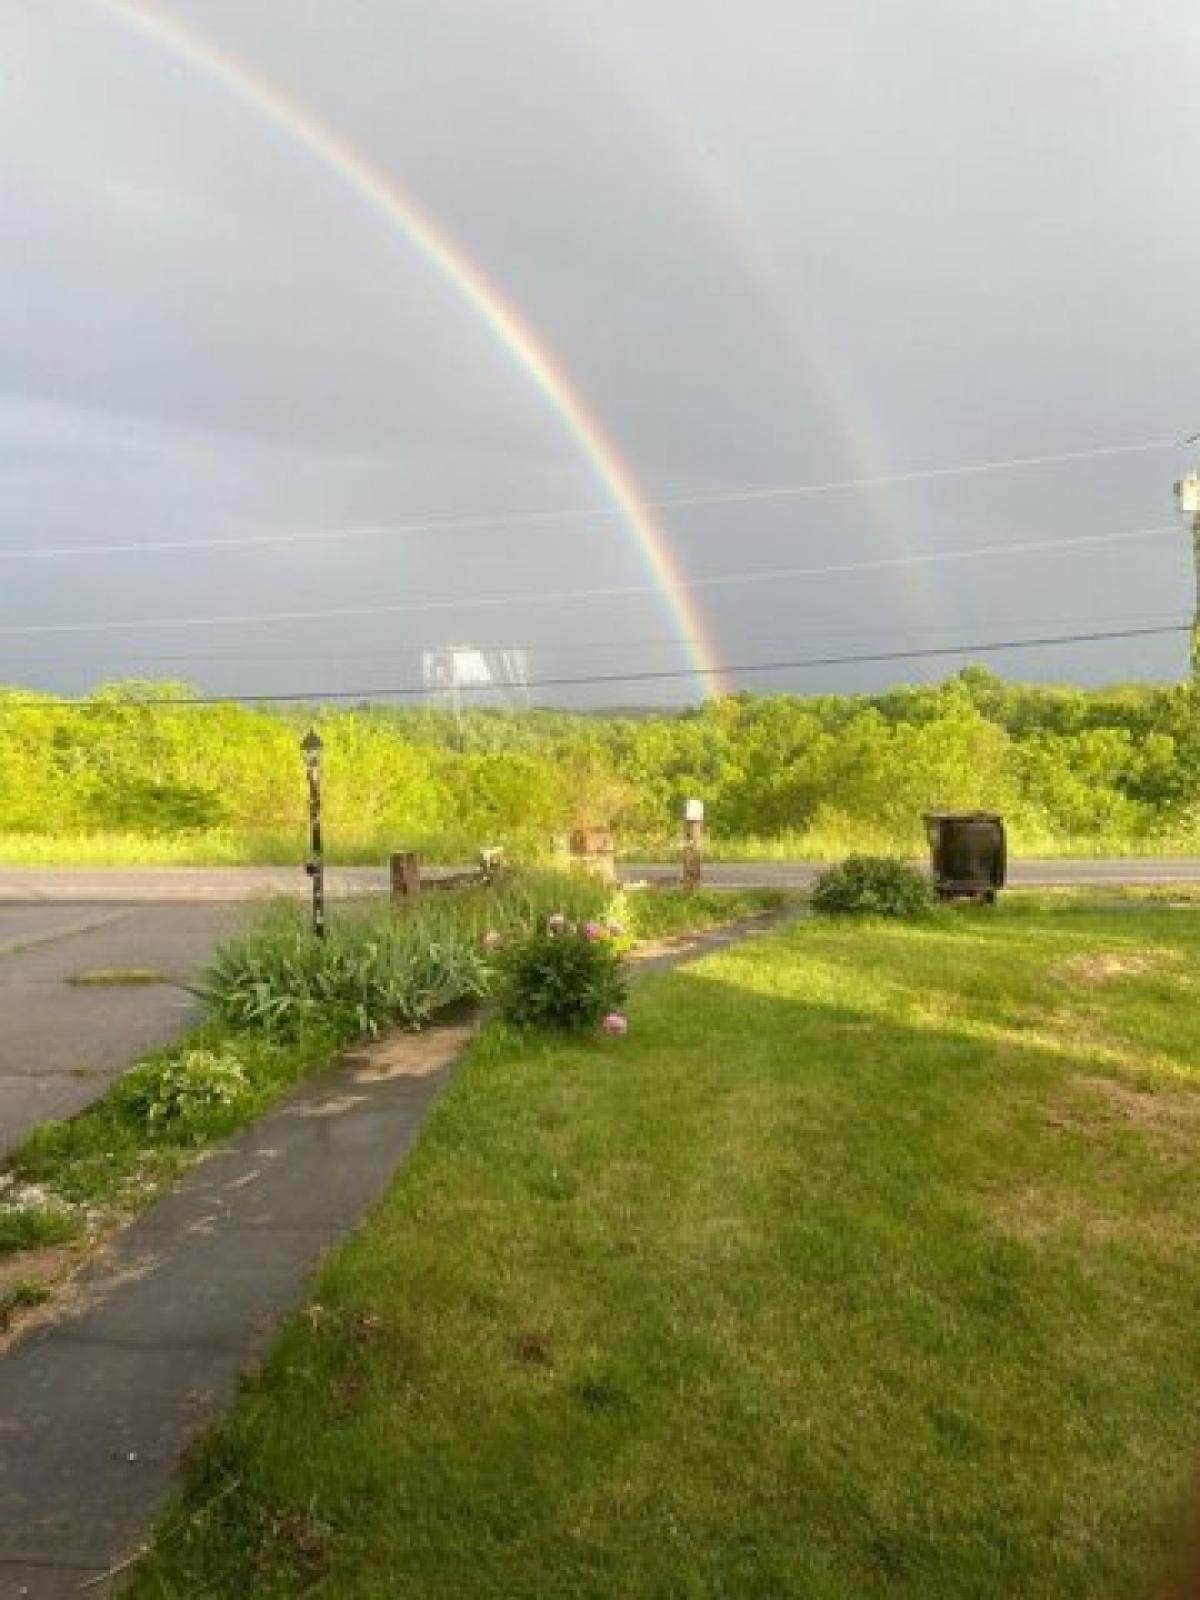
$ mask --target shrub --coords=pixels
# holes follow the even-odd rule
[[[221,949],[210,967],[203,991],[211,1010],[231,1027],[259,1030],[279,1039],[293,1040],[318,1027],[340,1036],[375,1033],[390,1025],[421,1026],[452,1003],[481,996],[487,989],[485,955],[470,931],[445,917],[393,918],[387,915],[349,915],[332,923],[325,941],[314,939],[300,913],[276,916],[261,928]]]
[[[179,1133],[192,1128],[199,1132],[214,1120],[219,1120],[249,1096],[252,1086],[243,1061],[231,1050],[190,1049],[166,1060],[149,1062],[126,1075],[116,1092],[120,1109],[150,1133]]]
[[[853,913],[902,918],[919,916],[929,911],[933,903],[930,885],[924,875],[902,860],[884,857],[852,856],[820,875],[812,895],[812,906],[818,911],[826,913]]]
[[[304,911],[294,906],[275,907],[257,927],[222,947],[211,965],[202,990],[211,1012],[232,1028],[254,1030],[279,1040],[297,1040],[318,1027],[338,1037],[376,1033],[389,1026],[421,1027],[451,1005],[482,998],[491,986],[490,948],[504,949],[528,935],[557,906],[579,917],[600,915],[609,897],[606,887],[595,882],[534,873],[517,876],[494,888],[441,897],[432,894],[395,913],[388,905],[336,910],[324,941],[312,937]]]
[[[518,1027],[540,1027],[568,1031],[581,1031],[598,1026],[606,1016],[617,1011],[627,993],[621,954],[610,935],[593,923],[581,928],[568,924],[560,928],[554,924],[536,932],[514,950],[506,961],[501,999],[504,1019]]]

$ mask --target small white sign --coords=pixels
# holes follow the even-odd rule
[[[690,823],[699,823],[704,821],[705,811],[704,801],[696,798],[689,798],[685,804],[685,820]]]

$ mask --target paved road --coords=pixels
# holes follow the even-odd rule
[[[241,911],[233,904],[152,905],[53,903],[0,905],[0,1155],[39,1121],[72,1115],[99,1096],[135,1057],[180,1033],[196,1017],[196,1001],[181,984],[192,978],[219,938],[235,925]],[[138,968],[158,971],[166,981],[142,985],[79,985],[69,981],[84,972]]]
[[[309,882],[299,868],[132,868],[126,869],[0,868],[0,904],[68,904],[78,906],[109,904],[233,902],[282,894],[307,894]],[[1200,884],[1200,857],[1166,859],[1145,857],[1102,860],[1015,860],[1010,867],[1011,883],[1030,887]],[[808,887],[820,869],[819,863],[781,861],[706,864],[706,880],[720,886]],[[386,873],[382,867],[333,868],[327,872],[327,892],[335,897],[386,889]],[[625,879],[674,877],[678,874],[678,863],[628,864],[622,870]]]

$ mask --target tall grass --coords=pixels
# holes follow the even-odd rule
[[[929,848],[919,827],[903,832],[859,824],[788,831],[770,836],[713,837],[706,850],[707,859],[717,862],[800,861],[819,863],[837,861],[851,855],[896,855],[915,860],[925,859]],[[1010,851],[1025,858],[1054,859],[1165,858],[1200,854],[1200,830],[1184,828],[1151,836],[1076,835],[1009,823]],[[679,842],[667,842],[629,850],[627,859],[649,861],[678,858]]]
[[[64,834],[0,833],[0,863],[8,866],[125,867],[301,865],[305,843],[300,833],[213,829],[171,834],[108,831]],[[862,822],[759,835],[711,838],[707,851],[710,860],[737,862],[797,860],[827,863],[852,854],[900,854],[920,859],[927,848],[918,826],[901,833]],[[1010,843],[1016,854],[1044,858],[1167,857],[1200,853],[1200,832],[1195,827],[1138,836],[1069,834],[1020,823],[1010,827]],[[334,865],[372,865],[382,868],[391,852],[400,847],[416,849],[429,864],[460,863],[474,858],[478,841],[457,834],[442,833],[399,840],[394,835],[343,835],[331,841],[327,859]],[[678,859],[680,839],[664,834],[617,840],[624,859],[648,862]],[[529,840],[517,858],[532,863],[551,858],[549,839],[541,851]]]
[[[0,831],[0,863],[16,867],[114,867],[299,866],[305,858],[305,838],[297,831],[206,829],[169,834],[132,831],[106,831],[53,834]],[[443,835],[399,840],[393,835],[340,835],[331,841],[326,857],[334,865],[371,865],[383,867],[392,851],[401,848],[417,849],[424,859],[435,864],[458,863],[474,859],[478,846],[462,837]]]

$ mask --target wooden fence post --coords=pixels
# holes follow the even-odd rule
[[[393,902],[416,899],[420,893],[420,857],[416,851],[394,852],[390,857],[390,879],[391,897]]]

